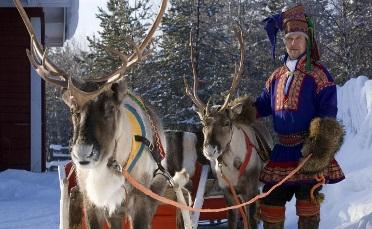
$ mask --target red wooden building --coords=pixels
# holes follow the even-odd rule
[[[18,12],[14,6],[12,0],[1,0],[0,3],[0,171],[11,168],[16,169],[23,169],[33,171],[43,171],[45,168],[45,151],[44,126],[45,122],[44,95],[44,83],[32,68],[26,55],[26,49],[30,47],[30,38]],[[62,46],[65,40],[71,37],[76,29],[78,16],[78,0],[23,0],[22,3],[25,8],[27,13],[30,18],[38,38],[42,44],[51,47]]]

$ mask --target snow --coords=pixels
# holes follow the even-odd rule
[[[59,224],[59,182],[57,173],[35,173],[18,170],[7,170],[0,173],[0,228],[3,229],[35,228],[40,229],[46,228],[44,229],[58,228]]]
[[[346,179],[338,184],[326,185],[323,191],[327,197],[321,207],[321,221],[320,228],[351,229],[372,229],[372,167],[371,163],[372,145],[372,81],[364,76],[349,80],[344,86],[338,88],[338,96],[339,106],[338,119],[342,121],[347,132],[344,144],[338,153],[336,157],[346,175]],[[18,170],[7,170],[0,173],[0,229],[23,228],[59,228],[59,184],[57,172],[34,173]],[[287,207],[285,228],[297,228],[297,218],[295,214],[294,200]]]
[[[337,118],[342,122],[346,130],[346,136],[343,145],[335,157],[345,173],[346,179],[339,183],[325,186],[322,191],[325,195],[325,200],[321,207],[321,219],[320,228],[333,228],[338,229],[345,228],[372,229],[372,167],[371,163],[372,149],[372,81],[365,76],[351,79],[347,82],[342,87],[338,87],[338,114]],[[291,216],[295,215],[294,201],[292,201],[286,214],[288,218],[286,224],[286,228],[296,228],[297,218]]]

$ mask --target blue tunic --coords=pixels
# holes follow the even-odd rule
[[[260,117],[272,115],[274,129],[276,133],[287,137],[304,135],[309,130],[310,122],[317,117],[332,117],[336,118],[337,112],[337,95],[336,86],[332,77],[325,67],[316,63],[312,72],[305,72],[305,61],[306,57],[302,56],[298,61],[294,72],[290,72],[286,65],[277,68],[269,78],[261,94],[256,100],[255,105]],[[261,173],[260,180],[267,184],[277,183],[281,180],[297,166],[301,156],[302,142],[300,143],[291,145],[275,144],[270,160]],[[335,183],[345,178],[344,175],[337,162],[334,159],[323,174],[327,183]],[[297,173],[294,177],[290,178],[285,184],[289,185],[299,183],[316,183],[314,176]]]

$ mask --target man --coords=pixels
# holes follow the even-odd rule
[[[311,153],[311,157],[300,171],[276,189],[268,196],[262,200],[260,207],[260,216],[264,223],[264,228],[284,228],[285,210],[285,204],[296,196],[296,213],[299,217],[298,228],[318,228],[320,219],[320,204],[322,196],[319,192],[321,185],[315,186],[318,182],[317,178],[322,178],[327,183],[335,183],[344,179],[344,175],[338,164],[333,158],[342,143],[344,131],[341,125],[336,121],[337,107],[337,100],[336,87],[332,77],[325,67],[318,62],[319,55],[314,36],[313,24],[310,19],[306,16],[302,5],[298,5],[266,19],[266,29],[273,47],[273,53],[275,58],[275,49],[276,33],[280,30],[284,31],[284,42],[287,53],[284,59],[284,65],[276,69],[268,79],[262,93],[256,100],[254,104],[259,117],[272,115],[274,128],[278,136],[279,143],[275,145],[268,163],[261,173],[260,179],[264,184],[263,192],[268,191],[272,186],[280,181],[294,169],[302,159]]]

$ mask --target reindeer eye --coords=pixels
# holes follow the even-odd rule
[[[225,121],[222,123],[222,127],[226,127],[230,126],[230,121]]]
[[[110,103],[106,103],[104,106],[104,116],[105,118],[109,118],[112,117],[115,111],[115,108],[114,104]]]

